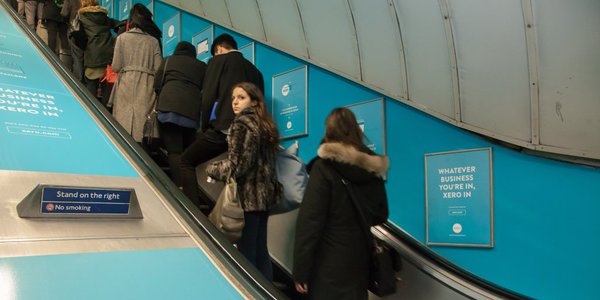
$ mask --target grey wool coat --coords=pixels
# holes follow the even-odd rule
[[[138,28],[134,28],[118,36],[116,41],[112,65],[113,70],[120,74],[115,84],[109,101],[113,107],[113,116],[132,136],[137,142],[141,142],[143,137],[143,127],[147,116],[153,108],[156,100],[153,87],[155,74],[162,60],[161,50],[157,39],[145,33]]]
[[[277,155],[277,145],[271,145],[262,138],[258,123],[258,118],[253,107],[245,109],[235,117],[229,129],[228,142],[228,158],[208,165],[206,171],[209,176],[224,182],[231,171],[237,183],[239,200],[245,212],[268,211],[276,205],[282,192],[282,187],[277,179],[275,167]]]

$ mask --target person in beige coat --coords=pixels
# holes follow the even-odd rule
[[[141,29],[143,20],[138,20],[133,9],[131,15],[130,30],[118,36],[116,41],[112,65],[113,70],[119,74],[111,95],[109,103],[113,105],[113,117],[131,134],[135,141],[142,142],[144,124],[147,116],[153,108],[156,101],[153,88],[154,78],[162,60],[161,51],[158,40]]]

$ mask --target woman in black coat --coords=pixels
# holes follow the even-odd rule
[[[388,214],[387,200],[384,182],[389,164],[387,157],[376,155],[363,144],[363,134],[353,113],[348,108],[337,108],[331,112],[326,121],[326,132],[316,158],[309,164],[310,177],[297,220],[293,273],[297,291],[301,293],[308,293],[309,299],[367,299],[370,254],[367,251],[368,241],[353,203],[342,181],[342,176],[352,185],[362,203],[363,211],[371,225],[381,224],[387,220]]]
[[[184,149],[193,142],[199,123],[202,95],[202,87],[206,70],[206,64],[196,59],[196,49],[190,42],[182,41],[177,45],[173,55],[162,61],[154,79],[154,91],[159,95],[157,105],[160,136],[164,146],[168,153],[168,160],[173,176],[178,176],[177,167],[180,156]]]

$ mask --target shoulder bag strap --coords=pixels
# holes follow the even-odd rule
[[[367,239],[367,250],[370,251],[373,249],[373,236],[370,230],[371,226],[368,224],[362,208],[361,208],[357,194],[353,189],[350,182],[331,164],[329,164],[332,169],[341,177],[341,181],[346,189],[351,200],[352,204],[356,211],[359,217],[360,224],[359,224],[364,234]]]

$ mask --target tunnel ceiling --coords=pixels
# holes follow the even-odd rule
[[[167,0],[165,2],[331,71],[460,127],[500,140],[531,149],[600,160],[600,17],[600,1],[593,0],[346,0]]]

